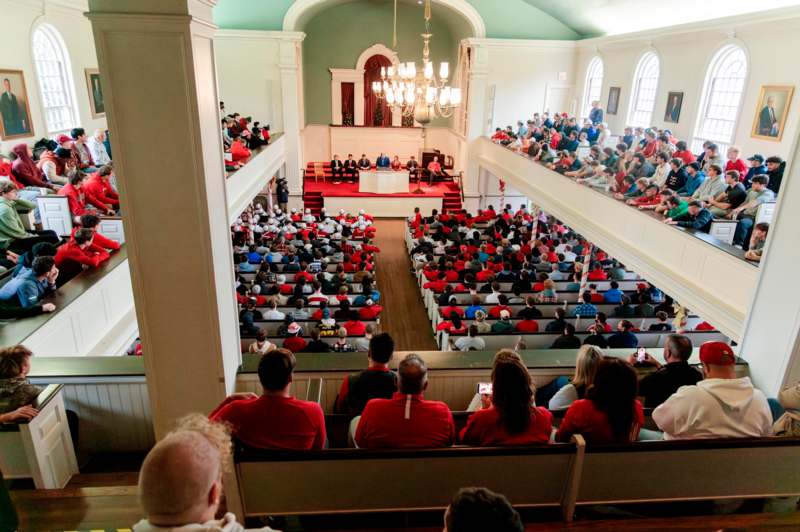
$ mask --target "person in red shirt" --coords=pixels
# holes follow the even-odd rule
[[[492,385],[491,406],[477,411],[470,417],[460,434],[460,441],[466,445],[479,446],[519,446],[549,443],[552,429],[553,416],[546,408],[533,406],[533,388],[530,374],[518,355],[511,350],[500,350],[495,357],[492,372]]]
[[[104,250],[96,251],[91,250],[93,242],[94,232],[90,229],[83,228],[76,231],[72,239],[58,248],[55,257],[55,262],[57,267],[61,273],[59,277],[59,286],[67,281],[79,273],[84,269],[95,268],[99,266],[110,258],[109,253]]]
[[[727,151],[727,160],[725,168],[725,171],[735,170],[739,172],[740,177],[740,181],[743,181],[749,170],[748,166],[744,160],[740,158],[740,148],[736,146],[730,146]]]
[[[631,199],[626,202],[629,205],[635,206],[641,209],[658,206],[662,201],[662,196],[659,192],[658,186],[654,184],[651,184],[646,187],[644,195]]]
[[[99,252],[105,250],[110,252],[119,250],[121,246],[118,242],[112,240],[97,232],[97,227],[100,221],[99,217],[93,214],[87,214],[80,217],[80,227],[77,226],[73,228],[72,235],[73,239],[75,234],[80,228],[89,229],[93,232],[93,236],[92,245],[89,249],[94,252]]]
[[[251,156],[251,151],[245,147],[245,146],[239,135],[235,134],[232,135],[233,141],[230,150],[230,152],[234,162],[239,161],[244,161]]]
[[[252,393],[234,394],[225,399],[209,416],[210,420],[227,423],[230,427],[234,436],[246,446],[264,449],[314,450],[324,448],[326,440],[326,433],[324,415],[319,404],[296,399],[288,393],[293,377],[296,360],[292,352],[285,349],[277,348],[263,355],[259,361],[258,374],[264,393],[259,397]]]
[[[507,132],[501,128],[496,128],[495,132],[491,138],[494,141],[506,141],[510,139],[510,138]]]
[[[715,327],[706,321],[704,321],[700,323],[693,329],[696,331],[711,331],[715,330]]]
[[[685,141],[678,141],[676,144],[676,150],[673,154],[673,157],[681,159],[684,163],[684,165],[688,165],[696,161],[695,155],[689,150]]]
[[[538,321],[529,317],[526,317],[517,323],[515,328],[518,332],[527,334],[528,333],[535,333],[539,331]]]
[[[632,366],[625,361],[617,358],[607,358],[600,361],[592,386],[587,393],[587,398],[576,400],[568,409],[555,437],[557,442],[569,442],[573,434],[581,434],[588,444],[621,443],[635,441],[644,422],[643,406],[637,398],[638,388],[638,381],[636,373]]]
[[[104,205],[101,209],[105,212],[114,211],[119,208],[119,196],[114,190],[109,181],[109,177],[112,173],[112,165],[107,165],[102,167],[85,180],[81,188],[88,203],[95,205]]]
[[[358,422],[354,438],[357,445],[362,448],[434,448],[451,446],[455,440],[455,427],[451,411],[444,402],[424,400],[423,393],[428,385],[426,365],[419,355],[411,353],[399,363],[399,392],[394,393],[391,399],[373,399],[368,402]]]
[[[450,334],[465,334],[467,330],[466,326],[459,315],[452,311],[447,318],[448,319],[439,323],[436,328],[437,331],[446,331]]]
[[[301,351],[307,346],[307,342],[301,335],[302,330],[299,324],[292,322],[287,326],[287,336],[283,342],[283,348],[284,348],[294,353]]]
[[[593,282],[602,281],[607,281],[608,277],[607,273],[603,270],[601,265],[599,263],[595,263],[592,268],[588,275],[588,280]]]
[[[423,289],[431,289],[435,293],[439,294],[443,292],[445,287],[448,283],[445,279],[445,275],[442,271],[438,274],[439,279],[435,281],[430,281],[424,284],[423,285]]]
[[[85,180],[85,175],[79,172],[70,178],[69,183],[59,190],[56,194],[67,197],[70,213],[75,217],[79,217],[90,212],[88,205],[91,205],[102,212],[109,215],[113,215],[114,211],[104,204],[96,202],[94,198],[87,198],[83,192],[82,187]]]
[[[442,317],[446,318],[450,317],[452,313],[454,313],[463,319],[464,317],[464,309],[457,305],[457,299],[453,296],[449,301],[449,306],[440,309],[440,313]]]
[[[363,336],[366,331],[366,325],[359,319],[357,315],[354,315],[350,320],[346,322],[342,325],[346,330],[348,336]]]
[[[382,311],[383,307],[381,305],[375,304],[372,299],[367,299],[365,302],[365,306],[360,308],[358,312],[360,319],[366,321],[371,321],[377,319]]]

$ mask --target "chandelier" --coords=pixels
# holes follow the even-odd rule
[[[430,60],[431,19],[431,0],[425,0],[425,33],[421,34],[423,45],[422,69],[418,71],[415,62],[407,62],[392,66],[381,68],[381,80],[372,82],[372,91],[380,98],[385,97],[387,105],[394,111],[400,110],[403,117],[413,117],[416,122],[426,125],[435,117],[449,118],[454,114],[455,108],[461,104],[462,98],[461,89],[452,87],[448,84],[449,72],[449,65],[446,61],[440,63],[437,77],[433,64]],[[395,0],[395,47],[396,41],[397,0]]]

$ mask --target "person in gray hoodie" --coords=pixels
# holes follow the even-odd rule
[[[700,348],[700,357],[705,378],[696,385],[680,387],[675,393],[653,411],[652,418],[663,432],[665,440],[678,439],[764,437],[772,435],[772,415],[765,395],[754,387],[749,377],[736,378],[735,356],[729,344],[718,342],[705,342]]]
[[[133,532],[245,532],[245,528],[238,522],[232,513],[227,513],[219,520],[214,519],[223,493],[222,477],[225,467],[230,467],[231,441],[230,434],[225,425],[213,422],[204,416],[196,414],[183,419],[177,428],[154,446],[145,459],[140,471],[138,488],[140,503],[147,517],[133,526]],[[257,532],[276,532],[268,527],[253,529]]]

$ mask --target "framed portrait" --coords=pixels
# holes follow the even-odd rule
[[[761,89],[758,101],[751,133],[751,137],[779,142],[782,138],[785,124],[794,92],[794,86],[763,85]]]
[[[0,138],[5,140],[35,136],[31,118],[29,101],[23,71],[19,70],[8,70],[0,69]]]
[[[606,109],[607,114],[612,115],[617,115],[621,91],[621,87],[610,87],[609,90],[608,103]]]
[[[104,101],[99,70],[95,69],[85,69],[85,73],[90,103],[90,111],[93,118],[100,118],[105,117],[105,112]]]
[[[679,122],[684,94],[684,92],[669,92],[667,102],[664,118],[664,121],[670,123],[677,123]]]

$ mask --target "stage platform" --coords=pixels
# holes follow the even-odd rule
[[[420,207],[423,213],[428,213],[433,209],[452,211],[461,209],[460,192],[457,185],[451,182],[442,182],[429,186],[425,183],[421,184],[422,194],[411,193],[417,187],[417,183],[409,183],[408,192],[403,193],[383,194],[360,192],[358,183],[346,183],[334,184],[329,181],[319,181],[306,177],[304,184],[304,205],[316,213],[324,206],[328,212],[338,212],[341,208],[351,213],[362,209],[378,218],[386,218],[407,217],[412,215],[415,207]]]

